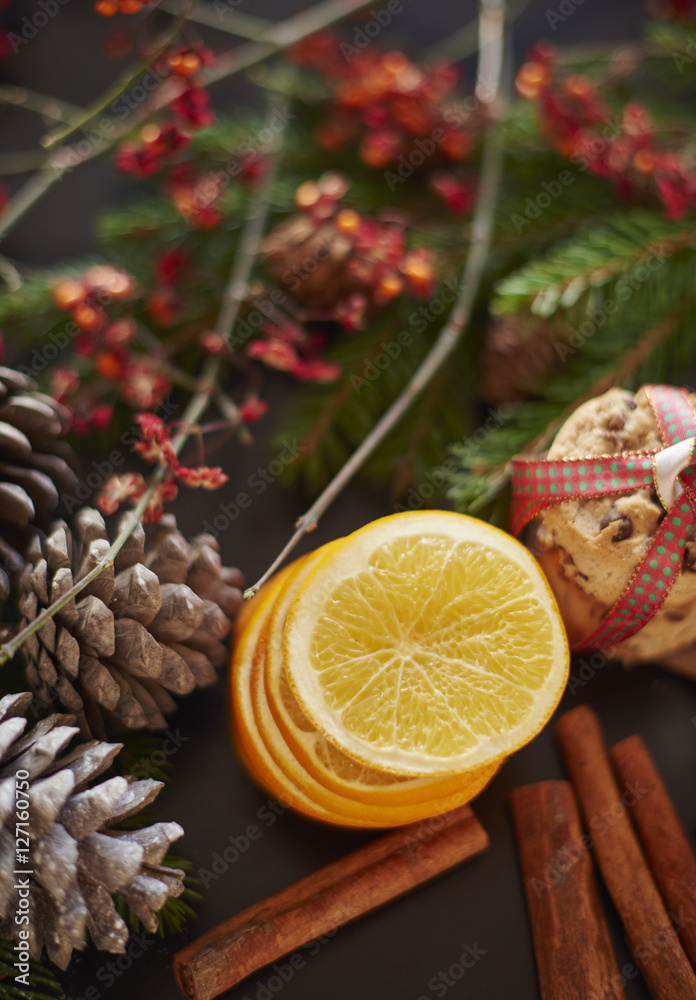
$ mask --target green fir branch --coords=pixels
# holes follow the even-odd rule
[[[538,316],[549,317],[559,309],[566,309],[575,305],[586,292],[606,285],[635,266],[654,257],[664,257],[680,247],[691,245],[696,241],[693,224],[670,222],[658,214],[635,210],[615,217],[607,224],[583,231],[542,257],[531,262],[498,282],[491,310],[498,315],[521,312],[527,309]]]
[[[0,1000],[58,1000],[65,995],[61,985],[47,964],[42,960],[30,960],[29,987],[18,984],[16,978],[17,970],[14,966],[17,954],[14,950],[14,942],[0,938]]]

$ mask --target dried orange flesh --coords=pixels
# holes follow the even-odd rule
[[[490,780],[491,774],[479,775],[475,781],[459,781],[459,787],[446,796],[433,795],[429,800],[413,803],[380,804],[363,802],[326,787],[305,768],[290,750],[275,722],[268,705],[263,680],[263,660],[266,654],[261,641],[257,646],[251,671],[250,685],[255,719],[259,734],[270,757],[294,788],[298,788],[314,802],[332,814],[337,822],[360,827],[381,827],[396,826],[419,821],[448,811],[469,801]]]
[[[559,701],[567,679],[569,658],[566,636],[555,601],[539,567],[526,549],[509,535],[481,521],[448,511],[402,513],[376,521],[329,548],[300,587],[289,610],[284,630],[283,657],[288,681],[302,712],[326,738],[348,756],[365,765],[398,774],[424,777],[459,773],[496,763],[529,741],[544,726]]]
[[[418,802],[389,802],[385,804],[360,801],[325,787],[295,757],[276,726],[267,702],[263,674],[268,623],[277,597],[283,594],[299,567],[310,562],[309,556],[280,572],[267,586],[251,606],[253,610],[237,633],[237,640],[232,665],[232,697],[233,741],[240,760],[254,781],[273,797],[309,818],[331,824],[366,829],[402,825],[438,815],[467,802],[485,786],[495,769],[476,775],[473,780],[455,782],[446,796],[433,795]],[[311,732],[313,728],[302,715],[293,699],[293,714],[297,725]],[[326,746],[330,757],[344,757],[314,731],[314,736]],[[384,782],[411,785],[413,779],[401,779],[385,774]],[[343,758],[348,767],[356,767],[348,758]],[[371,770],[357,767],[360,772]]]
[[[279,591],[265,625],[262,642],[266,704],[269,708],[284,742],[301,766],[318,782],[330,791],[371,806],[394,807],[420,806],[422,811],[412,810],[411,819],[432,813],[432,802],[436,799],[446,809],[462,804],[478,792],[493,776],[498,767],[495,763],[468,773],[440,778],[423,778],[402,776],[361,764],[346,755],[323,736],[303,714],[288,684],[282,658],[283,632],[288,611],[298,590],[323,555],[332,548],[329,544],[299,561]]]

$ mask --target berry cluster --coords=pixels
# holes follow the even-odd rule
[[[125,304],[136,298],[138,292],[134,279],[124,271],[107,265],[99,265],[89,269],[79,276],[59,280],[53,287],[53,301],[58,308],[70,315],[75,327],[74,352],[80,368],[69,365],[55,366],[51,374],[51,389],[55,398],[70,405],[73,411],[73,430],[83,434],[108,426],[113,414],[112,406],[103,399],[112,390],[129,405],[139,409],[151,408],[160,404],[171,390],[170,382],[158,371],[156,362],[146,354],[134,352],[138,335],[138,325],[133,316],[122,310]],[[109,316],[109,306],[115,306],[115,316]]]
[[[136,418],[142,439],[133,445],[133,449],[145,460],[167,470],[165,476],[156,487],[143,515],[143,521],[155,522],[161,520],[164,503],[176,498],[179,484],[211,490],[219,488],[229,479],[219,467],[200,465],[196,467],[185,467],[180,464],[171,437],[171,429],[158,417],[151,413],[139,413]],[[126,500],[134,505],[144,496],[147,485],[143,476],[133,473],[112,476],[106,480],[96,501],[97,506],[106,516],[115,513]]]
[[[246,350],[248,356],[262,362],[270,368],[287,372],[300,380],[322,383],[335,381],[341,374],[340,366],[326,360],[322,356],[326,346],[326,338],[324,334],[317,331],[310,333],[302,326],[289,319],[279,324],[268,321],[263,328],[264,337],[256,340],[249,344]]]
[[[330,172],[323,175],[318,182],[308,181],[299,186],[295,195],[295,203],[300,213],[268,235],[263,248],[271,271],[281,287],[295,301],[304,306],[311,317],[337,319],[348,331],[361,327],[366,317],[404,292],[419,298],[431,298],[435,288],[435,280],[432,251],[424,247],[407,248],[404,224],[396,219],[384,220],[362,215],[353,209],[343,207],[341,202],[351,183],[341,174]]]
[[[416,166],[437,161],[460,161],[466,158],[472,146],[473,124],[477,116],[477,102],[465,109],[452,102],[452,96],[458,82],[458,73],[452,65],[442,62],[427,68],[418,67],[401,52],[393,51],[383,53],[367,48],[350,53],[346,50],[355,48],[330,33],[319,33],[298,44],[291,55],[294,61],[313,70],[322,76],[331,89],[328,118],[320,124],[316,132],[316,140],[320,147],[330,152],[338,152],[359,142],[359,158],[373,168],[384,168],[401,160],[417,160]],[[415,145],[430,139],[429,152]],[[416,147],[421,155],[414,157]]]
[[[164,329],[170,327],[181,319],[184,303],[179,289],[180,283],[193,264],[191,256],[184,250],[180,248],[162,252],[156,256],[153,265],[155,285],[145,296],[144,303],[148,318],[157,327]]]
[[[123,145],[116,158],[116,168],[127,174],[139,177],[150,176],[158,172],[189,144],[191,135],[196,131],[211,125],[215,120],[208,93],[196,80],[196,74],[214,59],[213,52],[200,46],[187,45],[171,48],[157,68],[185,82],[185,87],[168,106],[174,120],[146,124],[140,131],[137,142]]]
[[[659,144],[654,126],[645,108],[637,102],[627,103],[618,115],[614,115],[599,97],[597,85],[581,73],[560,76],[555,59],[555,50],[548,44],[538,44],[532,51],[530,59],[520,68],[516,81],[517,94],[538,104],[542,132],[561,155],[610,182],[619,198],[636,200],[659,199],[669,220],[679,220],[696,204],[696,175],[686,154],[679,148],[666,149]]]

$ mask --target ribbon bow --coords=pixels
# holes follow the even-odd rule
[[[696,519],[696,464],[693,460],[696,441],[696,415],[685,390],[663,385],[648,385],[645,390],[656,419],[664,445],[662,449],[625,452],[616,455],[556,460],[515,458],[512,463],[512,485],[511,530],[518,536],[531,520],[545,509],[567,501],[630,493],[647,486],[654,487],[666,513],[626,588],[594,632],[577,645],[579,650],[623,642],[642,628],[663,604],[681,569],[688,531]]]

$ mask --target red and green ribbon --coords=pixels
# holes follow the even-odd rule
[[[667,511],[626,588],[594,632],[577,645],[575,649],[587,649],[619,644],[640,630],[654,615],[664,602],[681,569],[688,532],[696,517],[696,461],[692,462],[689,451],[688,465],[679,471],[676,480],[678,484],[667,506],[659,477],[666,449],[688,439],[696,438],[696,416],[686,391],[665,385],[649,385],[645,390],[654,413],[664,445],[663,449],[636,451],[605,456],[554,460],[518,457],[513,459],[512,484],[511,531],[519,536],[526,525],[545,509],[568,501],[627,494],[646,487],[655,488]]]

